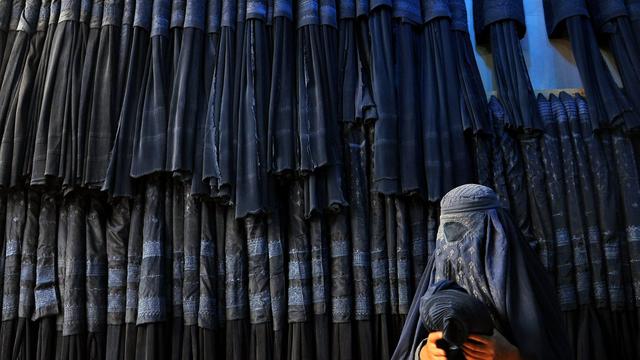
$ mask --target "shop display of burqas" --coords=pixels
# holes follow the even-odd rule
[[[440,200],[450,190],[467,182],[491,186],[554,283],[572,352],[580,359],[634,359],[640,355],[636,345],[640,330],[640,169],[638,165],[640,117],[639,1],[544,0],[548,37],[568,36],[586,96],[562,93],[546,97],[534,94],[520,42],[527,29],[521,0],[427,0],[0,0],[0,359],[62,359],[391,359],[405,322],[422,274],[436,245]],[[474,16],[476,41],[492,53],[497,95],[488,99],[477,66],[467,16]],[[623,82],[617,84],[600,52],[600,45],[609,50]]]

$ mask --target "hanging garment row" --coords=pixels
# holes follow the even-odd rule
[[[478,43],[491,47],[499,97],[487,99],[474,56],[464,0],[313,1],[217,0],[0,0],[0,178],[3,239],[1,248],[2,322],[0,330],[0,359],[130,359],[134,358],[323,359],[388,359],[392,354],[419,280],[435,245],[440,198],[457,185],[475,182],[493,187],[544,266],[553,276],[574,352],[579,359],[636,358],[640,319],[639,177],[637,159],[640,102],[634,89],[640,81],[637,1],[544,1],[549,36],[569,36],[587,96],[535,96],[519,42],[526,30],[522,1],[477,0],[472,3]],[[610,47],[624,82],[619,89],[600,54],[598,41]]]

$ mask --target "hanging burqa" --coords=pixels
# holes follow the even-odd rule
[[[564,0],[556,1],[544,0],[544,7],[547,32],[550,37],[558,37],[568,33],[582,82],[585,88],[591,114],[592,126],[595,132],[602,128],[621,127],[630,131],[636,130],[640,125],[640,117],[631,112],[632,106],[627,97],[616,84],[598,48],[594,30],[590,21],[586,5],[583,0]]]
[[[474,1],[474,19],[476,34],[479,43],[489,42],[493,58],[496,78],[498,95],[504,106],[509,122],[505,124],[508,129],[528,133],[539,131],[543,128],[536,107],[536,100],[529,77],[520,42],[526,31],[524,8],[522,0],[511,0],[507,1],[493,0]]]

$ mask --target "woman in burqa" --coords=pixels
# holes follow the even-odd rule
[[[435,252],[431,257],[418,287],[398,345],[392,359],[412,359],[421,341],[427,337],[426,330],[421,326],[419,305],[421,297],[431,285],[445,279],[455,281],[487,306],[494,324],[494,338],[497,331],[518,349],[520,356],[525,359],[571,359],[572,355],[562,324],[556,298],[549,278],[506,211],[500,205],[496,193],[488,187],[472,184],[467,184],[454,189],[444,196],[441,202],[440,224]]]

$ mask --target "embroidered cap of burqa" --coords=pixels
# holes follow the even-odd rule
[[[640,126],[640,118],[631,113],[631,104],[620,88],[618,88],[604,60],[597,43],[594,32],[584,0],[544,0],[544,7],[547,32],[550,37],[558,37],[567,32],[571,43],[576,62],[589,104],[592,126],[594,131],[609,127],[621,127],[627,130],[637,130]]]
[[[494,191],[487,187],[468,183],[452,190],[441,200],[441,214],[435,251],[417,289],[401,338],[392,359],[411,359],[418,345],[427,335],[420,322],[420,299],[430,286],[442,280],[454,280],[488,307],[496,329],[518,348],[524,359],[570,359],[572,355],[561,323],[559,309],[550,279],[511,219],[507,211],[500,206],[498,197]]]

